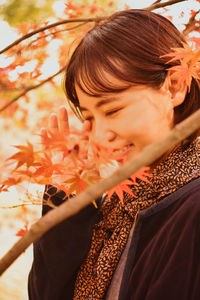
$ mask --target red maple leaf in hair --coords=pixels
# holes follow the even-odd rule
[[[193,48],[187,44],[182,42],[183,46],[184,47],[176,48],[172,48],[173,52],[167,54],[160,57],[167,57],[171,58],[165,63],[172,63],[170,62],[180,61],[180,63],[175,66],[169,67],[171,68],[167,69],[173,71],[173,74],[177,76],[178,80],[177,85],[181,86],[184,82],[187,86],[190,91],[191,81],[192,83],[192,78],[199,79],[200,67],[200,50],[193,50]]]

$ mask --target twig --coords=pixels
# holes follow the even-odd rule
[[[10,209],[22,207],[28,206],[32,205],[30,206],[35,205],[41,205],[41,201],[37,203],[33,202],[34,203],[28,203],[18,204],[10,206],[0,206],[0,209]]]
[[[160,8],[168,6],[181,2],[187,1],[189,0],[169,0],[169,1],[161,3],[159,2],[160,3],[155,3],[150,6],[144,9],[151,11],[159,8]]]
[[[154,5],[161,2],[163,0],[159,0],[155,1],[152,5]]]
[[[21,93],[6,104],[1,108],[0,109],[0,113],[4,111],[5,109],[18,100],[22,97],[24,96],[30,91],[38,88],[55,77],[61,73],[65,70],[66,66],[62,68],[56,73],[46,79],[42,81],[38,84],[33,86],[31,86],[27,88]]]
[[[13,205],[7,206],[0,206],[0,209],[10,209],[22,207],[35,205],[39,205],[41,206],[42,204],[52,208],[56,208],[56,204],[55,206],[51,201],[43,201],[42,203],[42,200],[39,200],[37,201],[34,200],[30,202]]]
[[[144,150],[128,163],[120,168],[111,176],[91,186],[85,191],[74,198],[70,198],[58,207],[50,211],[43,217],[41,219],[31,226],[30,230],[26,232],[22,238],[4,255],[0,261],[0,275],[19,257],[21,253],[26,250],[29,245],[34,242],[50,229],[64,220],[75,214],[99,197],[105,192],[129,177],[142,167],[150,165],[170,149],[192,134],[195,131],[200,128],[200,110],[199,110],[179,124],[165,136],[165,137],[151,145],[144,148]]]
[[[191,17],[189,21],[185,26],[186,26],[184,30],[183,29],[183,33],[185,36],[189,34],[191,31],[196,30],[200,27],[200,22],[200,21],[198,21],[195,19],[198,13],[199,15],[200,11],[199,9],[198,11],[196,11],[192,17]],[[199,26],[196,26],[196,23],[199,24]]]
[[[31,45],[39,40],[47,37],[52,35],[56,35],[57,33],[73,30],[83,26],[89,22],[85,22],[80,24],[79,24],[75,26],[61,30],[56,31],[45,35],[37,38],[37,39],[34,40],[30,42],[27,46],[27,47],[31,46]]]
[[[0,54],[4,53],[5,52],[13,47],[17,45],[21,42],[40,32],[42,32],[48,29],[65,24],[69,23],[82,22],[96,22],[100,20],[106,19],[108,17],[96,17],[94,18],[84,18],[70,19],[64,20],[57,22],[53,23],[38,29],[26,34],[9,45],[2,50],[1,49]]]

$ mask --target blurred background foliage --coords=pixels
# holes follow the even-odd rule
[[[53,2],[56,2],[53,0],[42,0],[38,1],[32,0],[7,0],[7,1],[0,5],[0,14],[3,19],[8,22],[11,26],[15,26],[21,23],[28,22],[30,23],[35,22],[39,22],[49,17],[54,15],[54,10],[53,12],[52,6]]]
[[[40,23],[50,17],[54,17],[55,13],[52,7],[53,3],[55,3],[55,0],[42,0],[38,1],[34,0],[8,0],[0,2],[0,16],[12,26],[17,26],[17,25],[25,22],[32,23]],[[97,5],[102,7],[106,7],[108,2],[107,0],[72,0],[73,4],[78,5],[84,5],[84,6],[95,3]],[[117,8],[119,1],[115,0],[111,2],[114,4],[113,7]]]

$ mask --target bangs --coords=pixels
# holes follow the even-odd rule
[[[103,55],[95,50],[91,54],[89,59],[85,56],[81,59],[81,63],[78,67],[78,71],[74,77],[74,81],[79,87],[83,92],[90,96],[100,97],[108,93],[116,93],[127,89],[134,84],[125,80],[124,72],[122,62],[115,62],[113,58],[112,59],[108,56]]]
[[[99,33],[95,33],[95,29],[93,29],[91,34],[86,35],[74,52],[70,60],[70,62],[67,68],[65,83],[66,93],[69,100],[76,106],[80,105],[76,94],[75,85],[78,85],[81,90],[89,96],[100,97],[109,93],[115,93],[123,91],[134,85],[141,83],[140,74],[140,69],[135,65],[133,60],[128,59],[126,51],[126,47],[117,48],[115,44],[109,39],[102,39]]]

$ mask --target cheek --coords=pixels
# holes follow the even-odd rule
[[[135,110],[129,112],[131,113],[127,116],[125,116],[124,128],[125,126],[127,131],[128,129],[136,132],[144,131],[148,130],[151,125],[159,122],[160,121],[160,117],[156,111],[157,110],[153,107],[141,106],[137,107],[137,111]]]
[[[142,107],[140,110],[139,107],[136,114],[134,110],[131,115],[124,116],[124,120],[121,124],[120,128],[118,128],[118,133],[122,136],[129,140],[135,141],[137,145],[137,143],[141,144],[141,145],[150,143],[165,133],[170,129],[171,120],[173,119],[173,110],[166,107],[161,110],[154,107]]]

